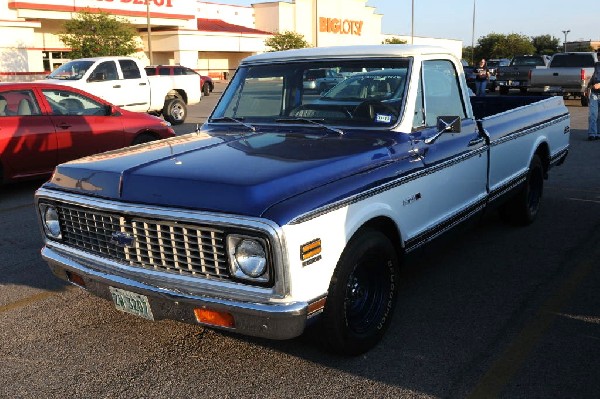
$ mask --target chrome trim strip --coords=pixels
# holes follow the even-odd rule
[[[175,221],[205,224],[260,232],[268,237],[272,247],[275,278],[275,282],[268,295],[264,292],[259,296],[264,299],[268,297],[277,298],[282,298],[289,294],[290,290],[285,239],[281,227],[269,219],[255,218],[241,215],[221,214],[140,204],[132,204],[47,189],[43,187],[36,192],[36,208],[42,202],[58,201],[69,204],[106,212],[115,212],[127,215],[162,219]],[[60,249],[77,257],[84,253],[69,247],[62,246],[58,242],[49,240],[44,233],[45,242],[47,246]],[[192,278],[194,284],[208,288],[212,287],[212,282],[205,284],[205,280],[198,278]],[[237,287],[231,292],[239,292],[241,283],[225,282],[231,287]],[[119,266],[116,270],[127,271],[125,265],[115,263],[112,267]],[[98,257],[97,263],[111,264],[107,259]],[[168,274],[168,278],[162,281],[169,281],[173,278],[173,274]],[[90,254],[85,252],[85,258],[95,258]],[[180,283],[186,280],[176,280]],[[221,297],[224,291],[219,291]],[[136,273],[141,272],[138,267]],[[244,286],[252,287],[248,283]],[[187,287],[188,283],[182,286]],[[257,292],[262,292],[260,288]]]
[[[454,165],[458,163],[476,156],[487,151],[487,145],[478,149],[464,153],[459,156],[421,170],[413,172],[391,181],[370,189],[366,191],[332,203],[305,213],[293,219],[289,223],[290,225],[299,224],[313,219],[346,206],[351,205],[399,186],[406,183],[431,174],[443,169]]]
[[[538,123],[518,130],[491,142],[489,146],[495,146],[501,144],[505,142],[514,140],[521,137],[553,125],[569,119],[570,115],[566,113]]]

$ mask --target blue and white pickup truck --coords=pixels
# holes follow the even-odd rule
[[[406,255],[457,226],[498,206],[505,220],[519,224],[530,224],[538,214],[544,182],[553,166],[562,164],[569,150],[570,117],[561,97],[469,97],[461,63],[445,49],[421,46],[381,45],[302,49],[251,56],[242,62],[211,116],[199,131],[167,140],[96,155],[59,165],[51,179],[36,192],[36,202],[45,243],[41,254],[57,276],[114,302],[116,309],[153,320],[169,318],[260,337],[286,339],[298,336],[312,323],[328,349],[354,356],[375,346],[390,323],[398,294],[399,267]],[[309,70],[358,70],[324,93],[303,91],[303,78]]]

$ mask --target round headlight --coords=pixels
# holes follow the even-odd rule
[[[59,218],[57,210],[53,207],[49,206],[44,210],[44,223],[47,231],[49,235],[55,238],[61,238],[61,232]]]
[[[235,250],[235,261],[243,273],[250,277],[255,278],[259,277],[265,273],[267,262],[265,251],[263,247],[259,242],[253,240],[245,239],[240,241]]]

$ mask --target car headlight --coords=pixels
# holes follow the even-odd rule
[[[56,208],[50,205],[46,205],[41,208],[44,227],[47,235],[52,238],[61,240],[62,236],[60,224],[58,212]]]
[[[234,277],[258,282],[265,282],[269,281],[268,268],[268,261],[266,249],[266,243],[262,239],[250,237],[234,235],[229,235],[227,239],[228,243],[228,252],[231,272]]]

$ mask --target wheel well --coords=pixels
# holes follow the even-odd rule
[[[152,139],[147,141],[159,140],[160,136],[152,131],[146,130],[147,131],[142,131],[137,134],[132,141],[132,143],[134,143],[139,140],[143,138],[150,138]]]
[[[535,155],[538,155],[542,163],[543,168],[544,172],[544,178],[547,179],[548,177],[548,172],[550,165],[550,153],[549,148],[547,143],[543,143],[538,146],[538,147],[535,152]]]
[[[168,93],[166,97],[165,102],[170,99],[174,98],[178,98],[185,102],[186,104],[188,103],[188,99],[187,94],[184,90],[178,89],[174,90],[172,90]]]
[[[354,236],[365,230],[369,229],[379,231],[386,235],[396,250],[399,260],[403,252],[402,242],[397,225],[393,220],[387,217],[381,216],[370,220],[365,223],[355,232]]]

